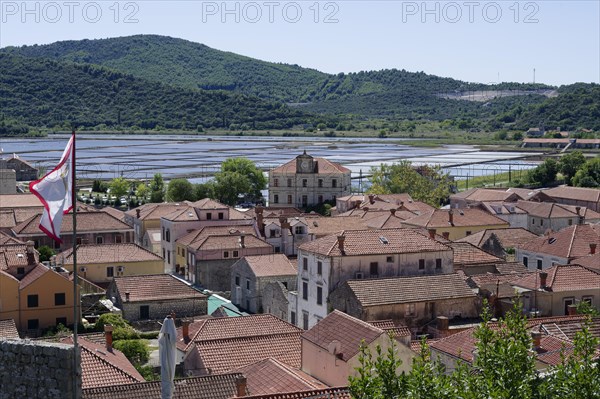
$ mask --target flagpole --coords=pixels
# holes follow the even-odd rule
[[[78,377],[77,371],[78,367],[77,355],[78,351],[78,324],[79,320],[78,307],[79,298],[78,291],[78,279],[77,256],[77,207],[76,184],[76,137],[74,128],[72,134],[73,138],[72,147],[72,166],[71,170],[72,174],[72,197],[73,235],[73,274],[73,308],[74,316],[73,339],[74,350],[73,363],[73,398],[78,399]]]

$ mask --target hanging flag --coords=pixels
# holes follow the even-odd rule
[[[39,227],[44,233],[62,245],[60,234],[63,216],[69,213],[73,206],[73,176],[72,176],[74,156],[74,145],[75,135],[73,133],[65,149],[58,165],[51,171],[39,180],[30,183],[29,187],[31,193],[35,194],[40,200],[44,206],[44,210]]]

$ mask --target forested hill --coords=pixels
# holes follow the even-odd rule
[[[158,126],[173,129],[195,130],[199,127],[206,128],[246,124],[248,129],[282,129],[306,121],[307,117],[301,112],[282,105],[240,94],[223,92],[210,92],[180,88],[145,80],[98,66],[87,64],[77,64],[47,59],[35,59],[0,53],[0,108],[3,118],[31,126],[64,126],[71,123],[84,127],[137,127],[143,129],[152,129]]]
[[[456,91],[491,89],[520,89],[525,90],[550,88],[546,85],[528,85],[509,83],[493,86],[469,83],[450,78],[444,78],[424,73],[393,69],[345,74],[328,74],[295,65],[266,62],[232,53],[216,50],[201,44],[181,39],[154,35],[138,35],[118,38],[56,42],[52,44],[5,48],[1,50],[29,57],[54,58],[83,63],[89,63],[101,65],[146,79],[187,88],[215,89],[239,92],[273,100],[292,103],[318,103],[325,101],[350,100],[355,97],[377,95],[387,99],[397,97],[400,92],[405,98],[418,93],[435,103],[434,94]],[[377,114],[377,108],[361,110],[367,114]],[[401,104],[403,111],[407,104]]]

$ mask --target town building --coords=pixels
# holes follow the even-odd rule
[[[582,225],[574,225],[538,238],[519,244],[515,248],[516,252],[515,256],[517,261],[522,263],[531,270],[538,270],[547,269],[556,264],[570,264],[574,259],[595,254],[600,246],[600,225],[594,225],[584,224]]]
[[[464,242],[469,243],[497,257],[507,260],[514,260],[515,246],[534,239],[539,236],[523,228],[511,228],[503,229],[486,229],[455,241],[456,242]]]
[[[332,162],[324,158],[316,158],[309,155],[305,152],[294,159],[280,166],[273,169],[269,172],[269,206],[306,208],[329,201],[335,202],[337,198],[351,194],[351,171],[337,163]]]
[[[482,204],[491,203],[513,203],[519,201],[546,202],[554,202],[551,198],[543,192],[539,190],[534,190],[518,188],[474,188],[450,195],[450,202],[451,208],[462,208],[475,207]]]
[[[272,282],[267,284],[263,289],[262,300],[264,313],[271,314],[296,326],[296,320],[291,318],[291,314],[296,314],[296,308],[290,304],[290,296],[295,299],[297,296],[297,276],[295,279],[296,284],[293,289],[289,284],[287,288],[282,282]]]
[[[371,321],[387,319],[391,319],[396,323],[401,323],[414,328],[420,327],[441,316],[452,318],[476,318],[479,314],[480,309],[476,295],[459,274],[447,274],[412,277],[399,277],[353,280],[346,281],[329,295],[329,303],[331,307],[363,321]]]
[[[0,320],[11,319],[15,320],[17,328],[29,336],[36,336],[44,329],[61,324],[66,326],[73,323],[73,285],[69,278],[67,273],[60,273],[39,263],[39,255],[30,241],[25,245],[19,244],[3,245],[0,249]]]
[[[552,199],[561,204],[576,206],[585,207],[597,212],[600,212],[600,189],[596,188],[571,187],[567,186],[561,186],[545,190],[543,192],[552,198]],[[600,139],[597,140],[600,144]]]
[[[148,275],[121,277],[115,277],[113,281],[107,290],[107,296],[122,312],[123,318],[129,321],[146,320],[161,320],[173,311],[179,317],[189,317],[207,315],[207,297],[187,283],[169,274],[157,274],[155,275]]]
[[[453,241],[486,229],[495,229],[508,228],[509,224],[505,221],[480,209],[470,208],[464,209],[436,209],[407,220],[402,225],[406,227],[413,227],[429,229],[436,229],[437,233],[441,235],[445,238]]]
[[[302,370],[330,386],[345,386],[348,382],[348,376],[355,376],[360,365],[359,357],[361,345],[366,345],[372,353],[376,353],[375,348],[380,345],[382,353],[386,353],[392,344],[395,339],[396,355],[403,360],[397,372],[407,372],[411,369],[412,359],[416,356],[408,346],[399,342],[404,338],[410,339],[410,333],[407,328],[393,329],[393,337],[385,330],[336,310],[302,334]]]
[[[271,309],[267,309],[263,305],[262,297],[265,286],[270,283],[280,282],[289,290],[297,290],[297,271],[295,265],[283,254],[269,254],[271,255],[247,256],[240,259],[232,265],[231,278],[231,300],[234,304],[248,312],[255,313],[271,313]]]
[[[0,159],[0,169],[6,169],[15,171],[16,181],[32,181],[38,179],[38,169],[34,167],[28,162],[22,159],[15,155],[7,159]]]
[[[380,230],[348,230],[306,243],[299,248],[298,261],[298,289],[296,310],[292,309],[290,320],[296,320],[296,324],[306,329],[311,327],[328,314],[328,295],[345,281],[353,279],[441,274],[448,274],[453,272],[453,253],[450,247],[438,241],[432,231],[430,236],[415,229],[384,229]]]
[[[134,236],[133,230],[130,226],[111,215],[102,211],[86,212],[77,212],[77,244],[116,244],[133,242]],[[65,250],[73,247],[73,221],[72,214],[66,215],[63,219],[61,230],[61,235],[62,243],[60,246],[52,239],[39,229],[39,226],[42,214],[40,213],[28,219],[12,228],[13,235],[21,240],[29,240],[34,241],[36,248],[40,246],[47,246],[57,249]]]
[[[77,246],[77,260],[78,274],[85,279],[105,288],[112,282],[115,277],[131,276],[153,274],[160,274],[163,270],[163,262],[161,257],[134,243],[122,243],[118,244],[83,244]],[[69,248],[56,256],[56,263],[72,273],[73,269],[73,248]]]

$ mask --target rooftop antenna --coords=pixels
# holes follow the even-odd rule
[[[535,85],[535,78],[536,70],[537,69],[533,68],[533,82]]]

